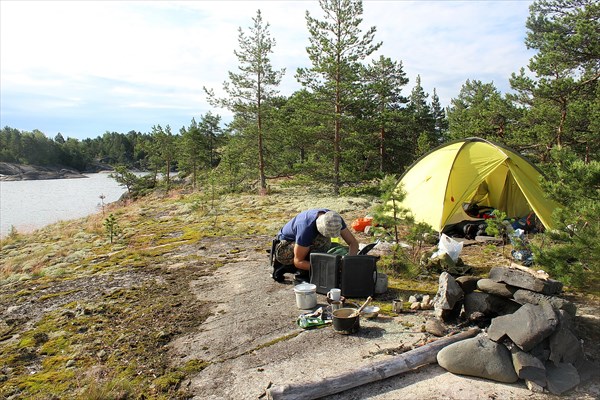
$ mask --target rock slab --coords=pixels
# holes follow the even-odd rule
[[[495,267],[490,270],[489,278],[496,282],[505,283],[512,286],[548,295],[552,295],[560,293],[563,286],[561,282],[550,279],[540,279],[533,276],[533,275],[519,269],[502,267]]]
[[[473,292],[466,295],[464,299],[464,310],[467,317],[469,318],[475,313],[480,313],[486,316],[494,316],[511,314],[520,308],[520,305],[506,298],[487,293],[479,292]]]
[[[460,276],[456,278],[456,281],[460,286],[465,294],[471,293],[477,289],[477,283],[480,278],[475,276],[468,276],[464,275],[466,276]]]
[[[488,331],[489,338],[497,342],[507,335],[522,351],[529,351],[553,333],[558,325],[558,318],[554,309],[548,302],[537,305],[525,304],[513,314],[501,316],[493,319]]]
[[[543,362],[529,353],[521,351],[518,347],[514,346],[511,350],[513,366],[518,377],[534,384],[532,387],[540,387],[542,388],[546,386],[546,369]]]
[[[445,335],[447,331],[446,327],[444,325],[440,320],[436,319],[430,319],[426,321],[425,326],[425,330],[429,333],[434,335],[435,336],[440,337]]]
[[[477,283],[477,288],[482,291],[491,294],[507,298],[512,298],[515,291],[519,290],[518,289],[504,283],[500,283],[495,281],[491,279],[480,279]]]
[[[562,363],[555,365],[551,363],[547,363],[547,387],[550,392],[554,394],[559,395],[576,387],[580,382],[579,374],[574,366],[570,364]]]
[[[513,297],[515,301],[521,304],[525,304],[527,303],[537,305],[544,301],[548,302],[556,309],[565,311],[574,317],[576,315],[577,307],[573,303],[559,297],[553,296],[549,296],[539,293],[524,289],[520,289],[514,292]]]

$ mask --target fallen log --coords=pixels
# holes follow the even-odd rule
[[[310,400],[341,392],[353,388],[413,370],[421,366],[437,362],[437,353],[443,348],[450,344],[476,336],[481,330],[477,328],[473,328],[467,331],[444,337],[389,359],[383,360],[345,372],[339,375],[310,382],[271,387],[267,391],[268,399],[275,400],[289,399],[302,400]]]

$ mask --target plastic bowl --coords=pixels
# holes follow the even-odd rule
[[[376,306],[368,306],[364,307],[361,313],[361,315],[368,319],[369,319],[377,317],[380,310],[380,307]]]

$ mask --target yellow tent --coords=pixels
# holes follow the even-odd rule
[[[466,204],[476,203],[480,206],[492,207],[506,213],[508,218],[520,218],[528,215],[533,211],[547,229],[555,229],[551,217],[556,204],[545,197],[539,183],[540,171],[522,156],[512,150],[479,138],[467,138],[445,144],[435,149],[422,157],[409,168],[400,179],[396,190],[402,188],[406,193],[406,197],[401,206],[409,209],[417,222],[425,222],[440,232],[447,226],[466,220],[474,219],[466,214],[463,208]]]

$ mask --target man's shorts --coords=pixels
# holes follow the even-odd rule
[[[277,261],[284,265],[294,265],[294,249],[295,243],[294,241],[280,240],[276,247],[275,256]],[[315,239],[309,248],[309,254],[313,252],[317,253],[326,253],[330,249],[331,245],[331,239],[319,234]]]

